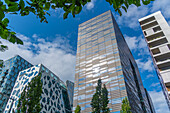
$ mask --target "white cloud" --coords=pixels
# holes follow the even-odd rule
[[[1,53],[1,59],[6,60],[13,56],[18,54],[19,55],[30,62],[31,63],[35,65],[41,63],[43,64],[53,72],[57,75],[63,80],[74,80],[74,73],[75,62],[76,56],[73,54],[71,53],[74,53],[71,48],[71,47],[68,42],[68,40],[59,35],[56,36],[56,40],[55,40],[51,42],[44,40],[46,39],[38,38],[36,42],[31,42],[28,37],[24,36],[25,35],[18,34],[18,37],[24,41],[24,46],[10,43],[6,41],[1,39],[0,41],[4,42],[2,43],[8,45],[9,50],[5,51],[6,52]]]
[[[33,38],[37,38],[39,36],[37,34],[33,34],[32,36]]]
[[[142,18],[143,17],[147,14],[149,10],[148,7],[143,5],[139,7],[137,7],[134,5],[130,5],[130,6],[127,11],[128,12],[122,11],[122,16],[117,15],[116,18],[117,21],[119,25],[127,26],[131,28],[135,29],[140,26],[139,25],[138,19]]]
[[[161,11],[166,18],[170,18],[170,1],[168,0],[155,0],[153,3],[153,5],[151,9],[151,12],[155,12],[159,10]]]
[[[151,87],[155,87],[160,86],[160,83],[153,83],[149,86]]]
[[[138,20],[139,19],[146,16],[150,13],[153,13],[160,10],[165,17],[167,21],[170,19],[170,1],[168,0],[155,0],[155,1],[148,5],[143,5],[139,7],[134,6],[136,5],[131,5],[128,9],[126,14],[126,12],[122,10],[122,16],[117,15],[116,18],[117,21],[119,25],[127,26],[135,30],[140,26]]]
[[[148,61],[142,61],[142,59],[137,59],[136,62],[138,65],[138,66],[141,70],[142,71],[147,71],[152,72],[154,68],[153,67],[152,61],[149,57],[147,60]]]
[[[125,36],[126,41],[130,49],[132,50],[137,48],[137,44],[138,42],[137,37],[133,37]]]
[[[153,78],[155,76],[152,74],[150,74],[146,76],[146,79]]]
[[[169,27],[170,25],[170,21],[168,21]]]
[[[152,101],[154,105],[155,111],[156,109],[156,113],[169,113],[169,110],[167,104],[165,100],[165,98],[162,92],[161,91],[159,92],[153,91],[149,91],[149,93],[152,99]]]
[[[150,55],[149,50],[149,49],[146,42],[144,38],[140,37],[139,36],[139,40],[137,48],[139,50],[138,55],[139,56],[143,56]]]
[[[135,37],[130,37],[126,35],[125,34],[125,38],[129,48],[132,50],[130,51],[136,50],[134,51],[138,50],[139,51],[138,56],[148,55],[149,53],[149,52],[146,41],[145,40],[142,36],[142,35],[138,37],[133,36]]]
[[[141,35],[139,38],[139,40],[138,47],[141,48],[147,48],[147,44],[145,40]]]
[[[63,15],[65,11],[61,8],[57,8],[55,9],[50,9],[50,13],[51,15],[56,17],[57,16],[59,18],[63,18]]]
[[[95,5],[96,0],[91,0],[91,2],[88,2],[85,7],[86,7],[87,10],[90,10],[94,8],[94,3]]]

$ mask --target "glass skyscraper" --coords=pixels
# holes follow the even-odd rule
[[[66,84],[67,88],[70,102],[71,108],[72,110],[73,106],[73,102],[74,90],[74,83],[68,80],[67,79]]]
[[[151,110],[151,113],[156,113],[154,107],[153,103],[152,102],[151,98],[147,90],[146,89],[145,87],[145,91],[148,102]]]
[[[18,55],[14,57],[9,59],[9,60],[4,61],[3,66],[1,70],[3,70],[0,73],[0,112],[2,113],[4,111],[5,107],[10,95],[16,80],[18,75],[19,71],[21,71],[32,66],[32,64],[31,64]]]
[[[9,100],[6,106],[4,113],[13,113],[13,111],[16,111],[19,98],[24,89],[33,78],[39,75],[39,73],[42,73],[41,77],[42,85],[42,91],[40,103],[41,105],[41,113],[70,113],[72,112],[71,109],[67,88],[64,82],[60,80],[58,76],[57,76],[44,66],[42,64],[38,64],[40,65],[37,65],[27,69],[20,72],[17,79],[11,94],[10,97],[14,100]]]
[[[96,89],[98,78],[102,79],[102,83],[106,84],[109,94],[109,107],[111,113],[119,113],[121,108],[122,100],[127,96],[130,103],[131,109],[133,113],[150,113],[151,111],[149,106],[144,88],[142,82],[137,65],[121,32],[110,10],[83,23],[79,25],[78,34],[77,54],[76,59],[76,71],[75,76],[74,93],[73,110],[75,110],[76,106],[80,104],[82,113],[87,113],[92,111],[90,103],[93,95],[95,92],[95,87]]]

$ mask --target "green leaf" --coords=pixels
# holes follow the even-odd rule
[[[10,3],[10,0],[4,0],[7,5],[11,4]]]
[[[68,15],[68,12],[66,12],[63,14],[63,18],[66,19]]]
[[[50,17],[50,13],[46,12],[47,13]]]
[[[126,7],[122,6],[122,7],[125,11],[126,13],[127,11]]]
[[[9,12],[13,12],[18,11],[19,7],[18,8],[18,3],[10,3],[8,6],[7,12],[8,11]]]
[[[137,7],[141,6],[141,1],[139,0],[136,1],[136,5]]]
[[[150,2],[150,0],[142,0],[142,2],[144,5],[148,5]]]
[[[25,6],[25,4],[23,0],[20,0],[19,5],[21,10],[23,10]]]
[[[133,4],[134,2],[134,0],[127,0],[129,5]]]
[[[4,5],[3,4],[2,0],[1,2],[0,0],[0,6]]]
[[[120,9],[117,9],[118,12],[121,17],[122,13],[120,10]]]
[[[105,1],[109,2],[110,5],[112,5],[112,4],[111,0],[107,0]]]
[[[12,34],[11,33],[12,38],[14,38],[16,43],[19,44],[23,45],[23,41],[19,39],[19,38]]]
[[[127,9],[128,9],[129,6],[127,2],[125,1],[124,3]]]
[[[4,39],[6,39],[6,41],[9,35],[9,31],[6,29],[4,30],[3,31],[1,35],[1,38]]]
[[[55,9],[55,6],[53,5],[50,7],[53,9]]]
[[[82,8],[82,6],[78,6],[76,7],[75,8],[75,14],[79,14],[81,12]]]
[[[6,5],[2,5],[1,7],[4,12],[6,9]]]
[[[8,25],[9,21],[6,17],[5,19],[3,19],[2,23],[6,28]]]
[[[12,34],[10,35],[15,35],[17,33],[13,32],[9,32]]]
[[[5,16],[5,15],[3,11],[3,10],[0,9],[0,22]]]
[[[19,38],[14,35],[15,34],[17,34],[15,32],[11,32],[7,30],[4,30],[3,35],[0,36],[4,39],[5,39],[14,44],[15,43],[23,45],[23,41],[19,39]]]
[[[50,9],[50,2],[46,2],[45,4],[45,8],[43,9],[48,10]]]

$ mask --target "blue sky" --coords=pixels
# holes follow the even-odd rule
[[[36,16],[32,14],[28,16],[23,17],[16,15],[7,15],[10,20],[10,29],[14,30],[17,34],[24,42],[24,46],[9,43],[9,42],[0,39],[3,43],[9,45],[9,50],[1,54],[1,58],[5,60],[17,54],[21,55],[24,58],[33,64],[37,64],[42,63],[47,67],[54,72],[63,80],[69,79],[74,81],[74,71],[76,55],[76,50],[78,31],[78,25],[83,22],[88,20],[106,11],[111,10],[127,42],[138,65],[143,82],[144,86],[149,92],[153,100],[155,108],[158,113],[168,113],[167,105],[163,96],[160,85],[153,66],[152,60],[149,53],[142,31],[138,22],[138,19],[160,10],[169,24],[170,24],[170,4],[169,0],[156,0],[147,6],[142,5],[142,7],[130,6],[126,14],[123,10],[123,15],[120,17],[118,13],[104,0],[93,0],[86,5],[78,15],[74,18],[70,14],[66,20],[63,20],[62,14],[64,13],[62,9],[50,10],[51,16],[47,16],[48,24],[44,23],[40,23],[40,20],[36,18]]]

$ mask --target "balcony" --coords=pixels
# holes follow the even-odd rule
[[[164,65],[170,63],[170,58],[163,61],[160,61],[156,63],[158,66]],[[168,66],[170,66],[169,64]]]
[[[163,54],[159,56],[155,57],[156,63],[160,71],[163,71],[170,70],[170,53],[165,53],[167,54]]]
[[[159,53],[152,56],[155,58],[156,58],[160,56],[163,56],[170,53],[170,51],[165,51],[167,52]],[[155,48],[151,48],[152,51],[154,49],[158,47],[153,47]],[[163,46],[168,45],[166,44],[162,44],[164,45],[160,45]]]
[[[163,32],[162,31],[158,31],[160,32],[157,32],[151,35],[147,36],[145,36],[148,42],[162,37],[165,36]]]
[[[164,35],[163,37],[158,37],[153,39],[153,40],[147,42],[149,43],[153,43],[151,42],[157,41],[161,39],[166,38]]]
[[[159,49],[160,48],[156,48],[156,49],[151,50],[153,55],[155,55],[161,53]]]
[[[165,73],[169,71],[170,71],[170,62],[168,63],[167,63],[163,65],[158,66],[160,73]]]
[[[156,56],[154,57],[156,61],[157,62],[161,62],[167,60],[169,60],[170,58],[170,52],[169,52],[162,54],[158,56]]]
[[[149,43],[148,44],[150,48],[153,48],[157,46],[162,46],[163,44],[167,44],[168,42],[166,38],[164,38],[166,37],[162,38],[159,40]]]
[[[153,21],[148,24],[142,25],[141,28],[142,26],[142,30],[144,30],[152,27],[158,25],[157,21],[155,21],[157,20]]]
[[[146,19],[140,22],[140,25],[148,24],[147,23],[152,21],[156,19],[155,18],[154,16],[151,17]]]

